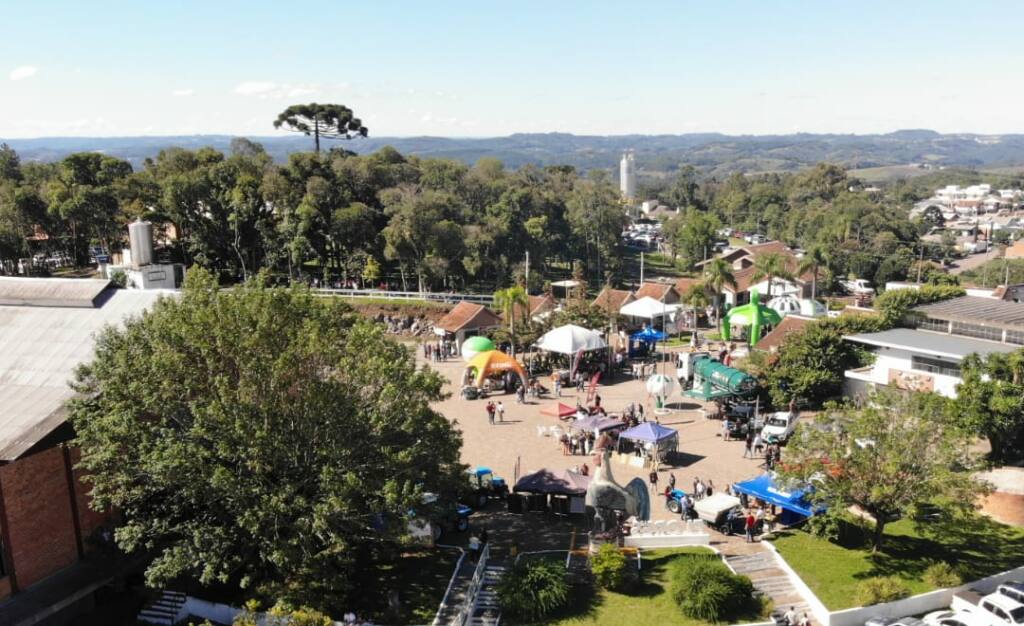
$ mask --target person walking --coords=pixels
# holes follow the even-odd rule
[[[505,411],[505,407],[504,407],[502,402],[499,400],[496,407],[497,417],[498,415],[499,422],[503,422],[504,415]]]
[[[561,397],[561,391],[562,387],[561,378],[556,371],[552,376],[552,380],[555,393],[556,397]]]
[[[698,480],[697,484],[696,493],[696,499],[700,500],[704,499],[706,487],[703,481]]]
[[[480,540],[475,533],[470,536],[468,544],[470,557],[471,562],[476,563],[478,559],[481,548]]]
[[[676,478],[673,473],[670,472],[670,473],[668,481],[668,487],[670,491],[675,489],[676,482]]]
[[[753,513],[749,509],[745,521],[745,526],[746,542],[750,543],[753,542],[753,535],[755,520]]]
[[[764,446],[763,440],[759,431],[754,438],[753,444],[754,448],[754,452],[756,456],[760,456],[763,452]]]
[[[788,626],[797,626],[797,616],[795,611],[795,607],[790,606],[788,611],[784,614],[783,619]]]
[[[745,447],[743,455],[743,458],[748,458],[752,457],[753,453],[753,438],[749,431],[745,441]]]
[[[709,479],[706,485],[705,492],[705,497],[709,497],[713,494],[714,490],[713,481]]]
[[[723,441],[729,441],[730,437],[730,432],[731,422],[728,416],[722,421],[722,435]]]
[[[657,494],[658,475],[656,471],[652,470],[649,475],[649,480],[651,488],[653,493]]]

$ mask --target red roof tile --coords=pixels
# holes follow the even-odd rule
[[[492,312],[484,306],[463,301],[458,304],[434,325],[451,333],[466,329],[490,328],[502,325],[502,320],[498,315]]]
[[[758,342],[753,348],[763,351],[774,351],[787,340],[788,336],[794,333],[804,332],[805,327],[814,319],[791,315],[787,315],[781,322]]]

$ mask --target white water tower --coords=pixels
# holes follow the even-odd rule
[[[634,150],[627,150],[623,154],[620,164],[620,188],[623,198],[630,202],[635,201],[636,189],[636,176],[634,154]]]
[[[153,264],[153,228],[151,223],[139,219],[129,225],[129,244],[132,262],[134,268],[139,268]]]

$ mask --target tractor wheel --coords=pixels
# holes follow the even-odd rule
[[[675,499],[670,498],[666,500],[666,508],[671,512],[675,514],[681,513],[681,504]]]

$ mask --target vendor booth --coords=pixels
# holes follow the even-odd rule
[[[542,336],[536,343],[537,349],[561,354],[574,355],[581,351],[585,352],[595,350],[607,349],[607,344],[598,332],[570,324],[553,329]]]
[[[774,477],[769,474],[764,474],[753,479],[733,484],[732,489],[734,493],[744,494],[749,498],[756,498],[768,504],[782,508],[782,512],[775,521],[784,526],[788,526],[799,522],[824,510],[822,506],[812,504],[808,497],[809,488],[799,487],[788,488],[776,483]]]
[[[656,344],[667,339],[667,334],[645,325],[641,330],[633,333],[629,337],[628,357],[632,358],[645,356],[656,351]]]
[[[585,512],[585,497],[591,478],[570,470],[552,470],[545,468],[520,477],[513,489],[513,497],[509,498],[509,511],[515,513],[529,511],[545,511],[549,509],[556,514],[565,515]]]
[[[648,320],[651,327],[659,327],[664,331],[669,333],[676,332],[676,318],[681,306],[674,304],[667,304],[648,296],[638,299],[623,306],[619,311],[620,315],[630,318],[636,324],[640,320]]]
[[[541,410],[541,414],[545,415],[558,417],[560,419],[565,419],[576,415],[578,408],[559,402],[554,405],[546,407]]]
[[[603,431],[614,430],[622,428],[626,425],[621,419],[600,415],[595,415],[581,419],[577,419],[569,424],[569,429],[584,432],[593,432],[595,436],[599,436]]]
[[[646,422],[620,433],[617,443],[617,451],[620,455],[620,460],[634,466],[646,467],[652,461],[664,462],[668,454],[678,450],[678,431],[653,422]],[[630,452],[629,447],[632,447],[632,455]]]
[[[527,375],[525,369],[516,359],[500,351],[493,350],[482,352],[473,357],[467,364],[467,373],[473,375],[473,385],[478,388],[483,386],[485,379],[495,374],[503,374],[514,373],[518,376],[522,385],[526,387]]]

